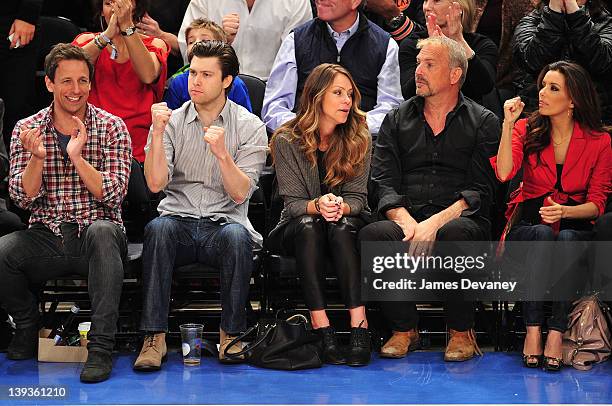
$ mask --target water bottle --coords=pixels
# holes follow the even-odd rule
[[[79,312],[80,308],[75,303],[71,308],[69,313],[65,320],[52,330],[48,337],[54,340],[55,345],[66,345],[67,334],[74,320],[77,313]]]

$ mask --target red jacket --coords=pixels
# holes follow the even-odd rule
[[[506,215],[509,218],[517,204],[525,200],[551,194],[556,202],[561,204],[566,203],[569,198],[581,204],[588,202],[594,203],[599,208],[599,215],[603,214],[606,204],[607,197],[612,187],[612,151],[610,141],[610,136],[606,133],[590,133],[582,129],[579,124],[575,123],[561,177],[561,183],[564,193],[556,191],[555,186],[557,178],[556,164],[552,142],[541,152],[541,163],[537,166],[537,154],[531,154],[524,158],[524,143],[526,132],[527,119],[523,119],[516,122],[512,136],[512,148],[513,168],[507,179],[512,179],[521,167],[524,167],[522,187],[521,191],[514,196],[508,204]],[[497,171],[497,157],[492,157],[491,162],[493,168]]]

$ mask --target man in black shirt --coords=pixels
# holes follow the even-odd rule
[[[380,129],[374,153],[371,176],[376,189],[379,215],[387,218],[361,229],[360,241],[410,241],[410,254],[421,255],[431,252],[433,241],[482,241],[490,239],[489,211],[493,198],[496,180],[488,158],[496,153],[500,128],[499,121],[493,113],[459,93],[467,72],[467,57],[457,42],[442,36],[434,36],[420,41],[415,74],[417,96],[411,98],[387,114]],[[418,341],[416,305],[410,302],[382,302],[382,312],[391,325],[393,336],[381,349],[381,357],[402,358]],[[458,301],[446,305],[448,323],[451,337],[445,352],[445,361],[461,361],[470,359],[478,349],[473,333],[474,315],[473,302]]]

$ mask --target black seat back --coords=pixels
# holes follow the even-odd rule
[[[265,91],[266,85],[262,80],[256,77],[249,75],[243,74],[239,74],[238,77],[243,80],[249,92],[252,109],[253,114],[254,114],[261,118],[261,113]]]

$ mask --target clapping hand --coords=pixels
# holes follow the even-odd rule
[[[86,129],[82,121],[76,116],[72,116],[75,127],[72,133],[66,149],[67,153],[71,160],[77,159],[81,156],[82,150],[87,142],[88,137]]]
[[[162,31],[157,21],[152,18],[147,12],[142,19],[136,26],[140,31],[142,33],[145,35],[157,37],[161,37]]]
[[[435,15],[433,14],[429,14],[426,18],[426,24],[428,32],[428,37],[443,36],[444,36],[441,29],[437,24],[437,19]]]
[[[125,30],[130,27],[134,26],[132,19],[133,10],[134,6],[132,0],[114,0],[112,7],[113,14],[117,16],[117,21],[120,29]]]
[[[448,13],[446,16],[447,25],[446,36],[460,43],[463,41],[463,28],[462,18],[463,12],[461,6],[458,2],[453,2],[448,8]]]
[[[43,139],[40,128],[28,128],[24,126],[20,128],[19,138],[24,149],[29,152],[35,157],[39,159],[44,160],[46,156],[46,151],[44,146]]]

